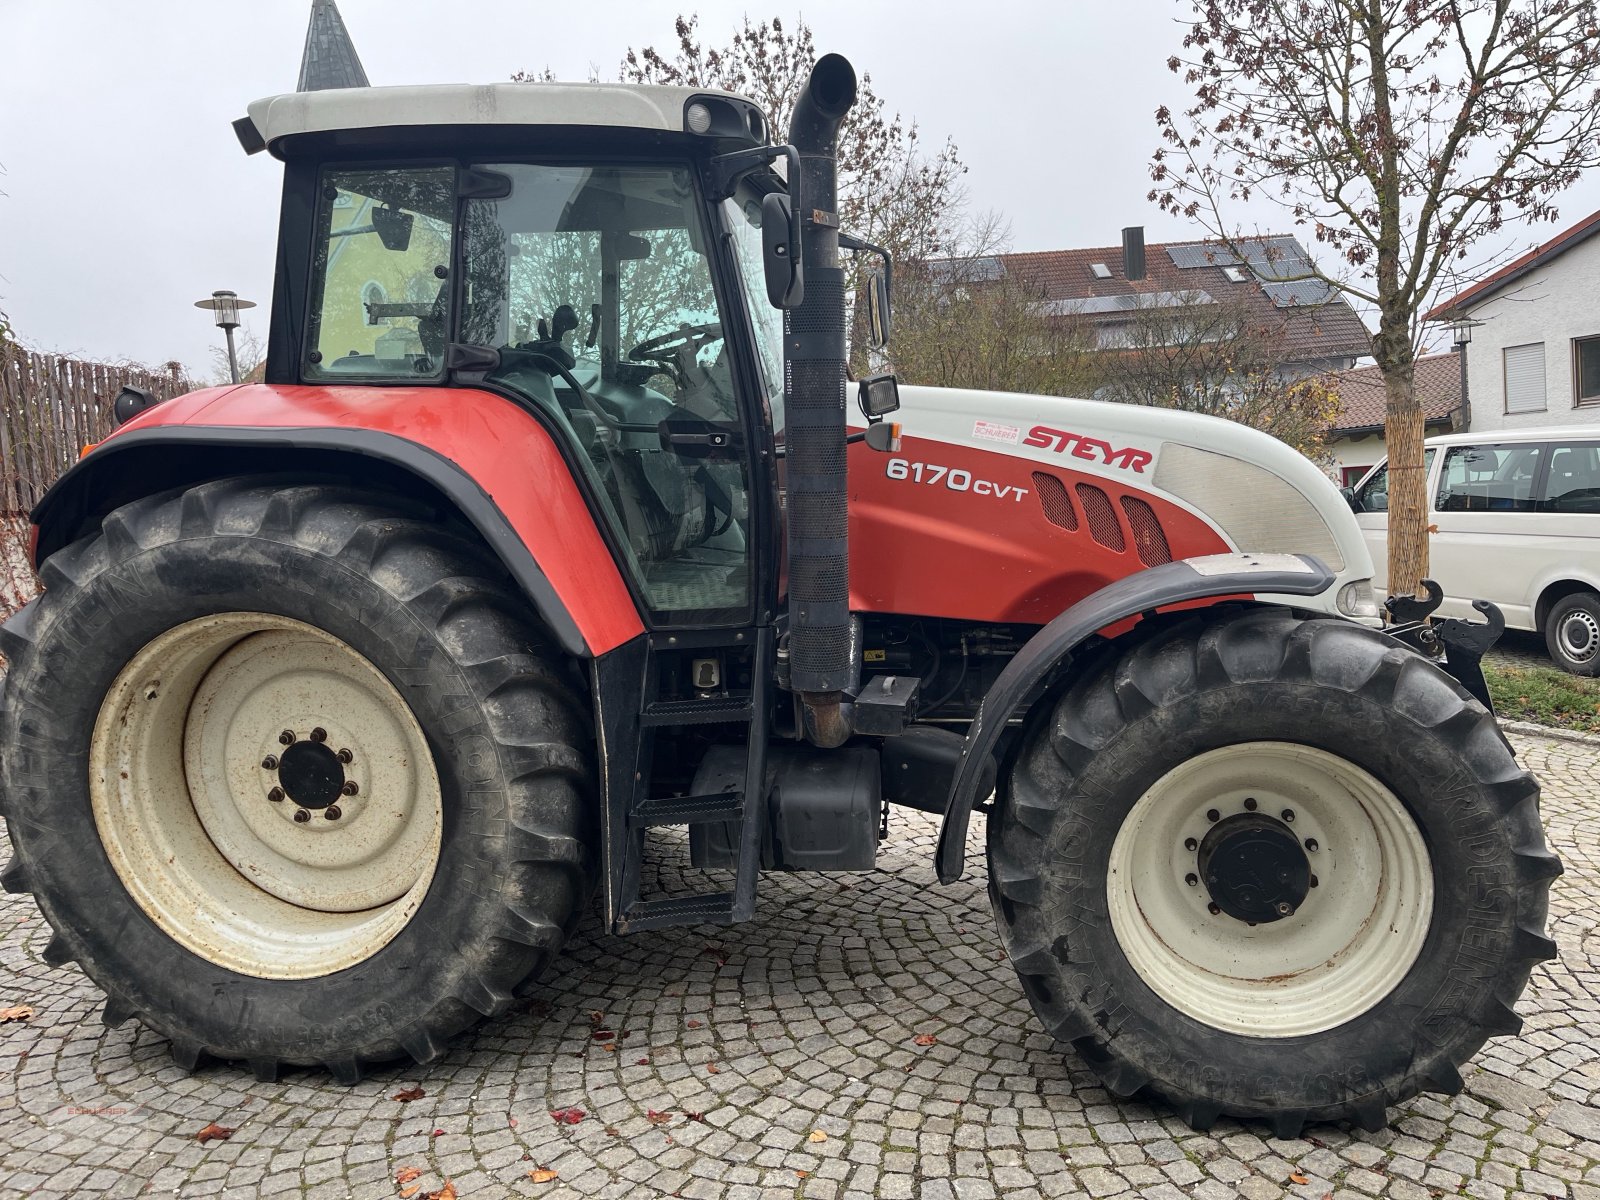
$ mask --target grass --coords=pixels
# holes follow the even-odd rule
[[[1600,678],[1574,676],[1551,666],[1499,664],[1485,661],[1483,669],[1497,713],[1503,718],[1527,721],[1585,732],[1600,732]]]

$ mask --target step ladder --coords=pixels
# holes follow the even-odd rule
[[[631,745],[612,743],[622,777],[613,787],[611,845],[620,852],[621,870],[610,905],[616,933],[695,924],[729,924],[754,917],[766,764],[766,721],[773,666],[773,631],[769,628],[652,635],[656,646],[646,646],[642,695]],[[726,824],[736,826],[738,852],[733,891],[650,898],[641,895],[646,834],[651,827]],[[687,725],[738,723],[745,727],[745,765],[742,788],[716,794],[663,797],[648,794],[656,730]],[[676,643],[692,640],[693,649],[744,649],[754,644],[749,695],[698,699],[662,699],[653,653],[670,637]]]

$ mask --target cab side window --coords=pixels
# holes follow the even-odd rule
[[[1556,445],[1552,447],[1549,471],[1539,506],[1539,511],[1567,513],[1600,513],[1600,443]]]
[[[1496,446],[1457,446],[1447,450],[1434,507],[1441,512],[1498,512],[1533,511],[1535,507],[1533,489],[1544,448],[1543,444],[1512,444]]]
[[[1389,494],[1388,465],[1386,461],[1379,468],[1356,493],[1354,511],[1361,513],[1372,513],[1387,512],[1389,505]],[[1423,471],[1425,476],[1430,471],[1435,453],[1434,448],[1426,448],[1424,452],[1424,462]]]

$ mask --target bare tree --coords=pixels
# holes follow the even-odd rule
[[[875,93],[869,74],[859,80],[858,98],[841,135],[839,149],[840,227],[890,249],[898,258],[925,260],[947,251],[964,199],[959,180],[966,171],[951,140],[930,151],[925,148],[916,122],[886,111],[884,101]],[[725,47],[709,46],[703,39],[696,16],[678,16],[675,23],[676,46],[662,52],[651,46],[628,50],[620,71],[623,81],[721,88],[749,96],[764,109],[778,138],[785,135],[794,104],[817,56],[811,28],[798,19],[790,31],[779,18],[754,23],[747,16]]]
[[[1046,307],[1044,287],[1022,275],[994,269],[1009,240],[1009,229],[998,215],[986,214],[964,225],[956,236],[953,256],[939,260],[905,262],[896,273],[895,332],[891,350],[895,372],[904,382],[936,386],[1060,395],[1085,395],[1092,387],[1093,333],[1085,327],[1052,318]]]
[[[1243,303],[1194,299],[1188,303],[1143,307],[1115,330],[1097,361],[1097,398],[1219,416],[1268,432],[1316,461],[1327,457],[1325,439],[1340,407],[1337,394],[1321,377],[1297,375],[1283,367],[1286,350],[1283,328],[1266,325]]]
[[[248,382],[262,366],[266,357],[264,344],[260,338],[246,327],[241,326],[236,333],[235,350],[240,380]],[[209,383],[214,386],[226,385],[232,382],[231,367],[226,345],[209,347],[211,366]]]
[[[1594,0],[1192,0],[1194,20],[1169,66],[1194,89],[1194,102],[1179,114],[1162,107],[1155,115],[1165,144],[1153,155],[1151,200],[1198,221],[1236,253],[1246,240],[1224,208],[1260,197],[1282,206],[1338,257],[1338,269],[1312,268],[1314,274],[1377,312],[1373,353],[1385,381],[1390,474],[1389,587],[1396,594],[1414,588],[1427,571],[1426,504],[1422,449],[1423,416],[1413,386],[1413,364],[1422,340],[1419,317],[1440,290],[1486,267],[1488,242],[1509,220],[1554,221],[1555,195],[1600,159],[1600,37]]]

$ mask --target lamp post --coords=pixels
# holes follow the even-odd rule
[[[1483,323],[1460,313],[1451,323],[1453,346],[1459,356],[1460,368],[1460,409],[1463,420],[1461,427],[1466,427],[1470,422],[1470,412],[1468,386],[1467,348],[1471,341],[1473,329]]]
[[[240,324],[238,317],[239,311],[255,307],[255,302],[240,299],[232,290],[216,290],[209,299],[195,302],[194,306],[213,311],[215,324],[225,332],[231,378],[233,383],[239,383],[240,379],[236,356],[233,332]]]

